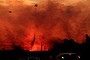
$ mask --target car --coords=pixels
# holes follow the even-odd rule
[[[61,53],[57,55],[56,60],[81,60],[81,58],[79,54],[75,53]]]

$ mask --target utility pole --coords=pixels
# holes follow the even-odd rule
[[[31,50],[34,44],[36,39],[35,35],[34,33],[34,37],[32,42],[31,43]]]
[[[41,52],[42,50],[42,41],[41,43]]]

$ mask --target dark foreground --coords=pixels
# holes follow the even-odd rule
[[[62,44],[61,44],[57,42],[55,42],[53,49],[49,51],[33,51],[35,52],[26,51],[18,47],[14,47],[16,48],[13,50],[1,50],[0,53],[0,60],[36,60],[34,59],[39,60],[90,60],[90,38],[87,34],[86,37],[86,42],[82,44],[79,44],[75,42],[74,41],[73,39],[67,40],[69,39],[64,39],[64,43]]]

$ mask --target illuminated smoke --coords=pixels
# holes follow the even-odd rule
[[[36,3],[37,7],[35,7],[35,4],[29,5],[27,5],[23,4],[11,7],[9,6],[5,6],[1,5],[0,8],[0,41],[1,43],[0,47],[1,47],[0,49],[4,48],[7,49],[11,49],[13,48],[13,44],[17,46],[20,46],[26,50],[30,50],[30,48],[32,45],[30,44],[33,39],[34,33],[36,36],[36,40],[35,40],[33,45],[32,50],[40,50],[41,46],[40,47],[41,43],[42,41],[43,49],[50,49],[53,45],[52,41],[53,42],[55,41],[60,42],[64,41],[62,40],[66,38],[68,39],[72,39],[71,38],[75,40],[75,42],[82,43],[85,39],[85,34],[90,34],[89,27],[90,27],[89,23],[90,24],[89,18],[90,20],[89,14],[90,16],[90,11],[89,2],[84,3],[81,1],[80,0],[77,4],[71,5],[67,5],[59,3],[54,1],[55,2],[51,1],[48,1],[44,3],[43,2],[41,3]]]

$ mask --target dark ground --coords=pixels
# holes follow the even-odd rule
[[[53,49],[50,51],[35,51],[37,52],[33,51],[35,52],[26,51],[20,48],[21,47],[13,46],[16,48],[13,50],[4,50],[4,49],[0,51],[0,60],[31,60],[27,58],[33,57],[37,57],[41,59],[39,60],[56,60],[57,55],[61,53],[68,53],[66,52],[72,53],[76,53],[76,54],[81,56],[81,59],[79,60],[90,60],[90,53],[89,55],[90,51],[90,38],[87,34],[86,37],[86,42],[82,44],[79,44],[75,42],[74,41],[73,39],[67,40],[69,39],[64,39],[64,43],[62,44],[61,44],[57,42],[55,42]]]

